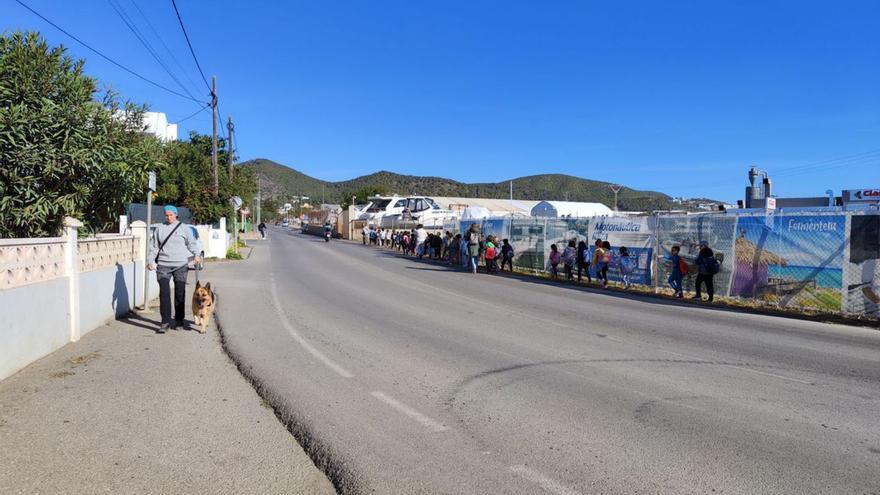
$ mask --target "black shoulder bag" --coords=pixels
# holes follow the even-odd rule
[[[180,226],[183,222],[178,222],[178,225],[174,227],[171,232],[166,238],[165,240],[160,243],[156,256],[154,260],[154,265],[158,265],[158,257],[161,253],[165,245],[171,237]]]

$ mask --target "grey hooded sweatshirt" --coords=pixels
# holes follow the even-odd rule
[[[175,268],[187,265],[190,258],[199,254],[201,250],[200,243],[193,233],[189,225],[182,224],[176,229],[171,237],[164,246],[161,253],[158,253],[160,245],[180,222],[176,221],[171,224],[164,223],[157,225],[149,245],[149,251],[147,257],[147,264],[155,263],[157,252],[158,254],[158,265]]]

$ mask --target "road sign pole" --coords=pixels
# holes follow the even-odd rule
[[[148,187],[146,205],[146,213],[145,217],[146,229],[145,233],[146,243],[144,266],[144,288],[143,292],[144,296],[143,307],[143,311],[148,311],[150,271],[148,267],[151,261],[147,259],[149,254],[151,239],[151,225],[152,195],[156,188],[156,175],[154,171],[148,172]]]

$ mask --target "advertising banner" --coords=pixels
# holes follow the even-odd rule
[[[629,282],[646,285],[651,285],[654,247],[654,231],[653,227],[654,219],[650,217],[608,217],[595,217],[591,223],[590,234],[587,241],[591,256],[594,250],[596,240],[608,241],[611,245],[612,259],[608,273],[610,281],[621,281],[621,269],[630,269]],[[627,248],[630,260],[628,264],[622,263],[619,254],[619,250],[622,246]]]
[[[730,295],[757,299],[785,306],[794,306],[838,311],[842,309],[842,297],[843,265],[846,243],[845,231],[847,218],[843,215],[782,215],[784,216],[739,217],[737,225],[737,237],[735,242],[736,268]]]
[[[880,215],[851,215],[850,220],[850,242],[848,259],[844,266],[844,278],[845,282],[844,293],[844,311],[848,313],[861,314],[876,317],[880,316]]]
[[[720,267],[719,273],[714,276],[715,294],[727,296],[733,271],[733,244],[736,221],[735,217],[693,215],[676,217],[659,217],[656,232],[659,248],[658,256],[660,261],[657,266],[659,285],[664,287],[669,276],[671,267],[664,257],[669,255],[672,247],[676,245],[680,246],[680,256],[688,265],[688,275],[682,280],[685,290],[693,290],[697,272],[695,260],[699,253],[701,241],[705,241],[713,251]]]

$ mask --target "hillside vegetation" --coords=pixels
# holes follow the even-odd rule
[[[613,193],[609,187],[609,183],[560,174],[546,174],[514,178],[495,183],[465,183],[443,178],[404,175],[383,171],[340,182],[323,181],[267,159],[256,159],[241,163],[242,167],[252,169],[257,177],[261,178],[264,197],[275,197],[281,202],[294,196],[308,196],[313,204],[321,203],[322,193],[326,203],[342,203],[356,191],[373,188],[400,195],[455,196],[493,198],[509,198],[509,181],[513,179],[514,195],[515,199],[596,202],[603,203],[613,208]],[[619,209],[629,211],[640,211],[672,208],[671,198],[663,193],[652,191],[642,191],[623,187],[618,194]]]

